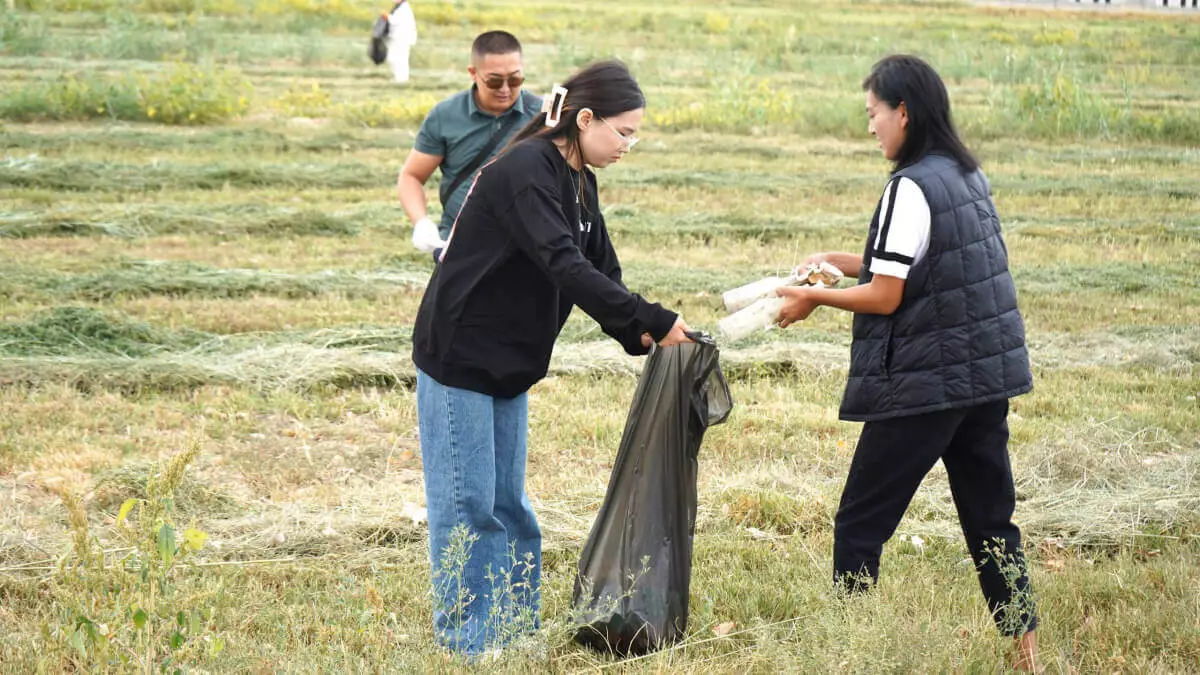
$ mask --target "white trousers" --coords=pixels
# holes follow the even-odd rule
[[[392,70],[395,82],[404,83],[410,79],[409,61],[411,45],[405,44],[391,44],[388,46],[387,61]]]

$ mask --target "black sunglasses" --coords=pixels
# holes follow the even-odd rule
[[[483,80],[484,84],[490,89],[495,90],[499,90],[504,86],[506,82],[511,89],[519,88],[523,83],[525,78],[522,74],[513,74],[506,77],[497,75],[489,77]]]

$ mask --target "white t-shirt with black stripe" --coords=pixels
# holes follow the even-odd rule
[[[931,211],[921,189],[914,181],[906,177],[898,177],[888,182],[881,199],[880,224],[876,240],[872,248],[868,268],[871,273],[906,279],[912,265],[921,260],[928,250],[931,225]]]

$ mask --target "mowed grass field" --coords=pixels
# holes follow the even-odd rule
[[[1043,658],[1050,672],[1194,673],[1200,664],[1200,103],[1200,21],[1177,14],[1061,13],[934,2],[656,2],[418,1],[413,81],[401,89],[366,59],[366,36],[378,6],[336,0],[19,0],[0,16],[0,672],[414,672],[466,668],[432,646],[425,531],[412,517],[424,500],[409,346],[412,322],[432,263],[408,244],[409,226],[394,197],[394,179],[429,105],[469,84],[464,72],[470,40],[485,29],[510,29],[526,44],[527,85],[541,93],[593,58],[622,57],[637,74],[650,100],[641,144],[621,163],[600,173],[601,199],[631,289],[682,312],[692,326],[715,331],[722,290],[789,268],[814,250],[859,250],[889,167],[867,134],[860,81],[879,56],[902,51],[923,55],[946,77],[961,130],[985,166],[1004,225],[1035,366],[1036,391],[1013,401],[1011,454],[1037,602]],[[542,630],[486,668],[508,672],[1001,672],[1006,661],[967,558],[942,468],[930,474],[885,553],[879,592],[843,603],[830,590],[832,520],[859,428],[836,419],[848,355],[850,315],[822,308],[803,324],[721,347],[737,406],[728,423],[711,430],[701,451],[689,636],[681,645],[636,661],[616,661],[571,645],[570,604],[574,567],[604,492],[640,367],[577,311],[562,334],[550,377],[531,391],[529,489],[546,535]]]

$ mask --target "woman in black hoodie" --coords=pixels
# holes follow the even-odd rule
[[[505,627],[521,617],[538,616],[541,534],[525,490],[527,390],[546,375],[554,343],[573,306],[578,305],[631,354],[646,354],[654,341],[664,347],[688,341],[686,324],[674,313],[627,290],[598,204],[596,178],[588,167],[604,167],[617,161],[635,145],[645,103],[641,90],[622,63],[602,61],[580,71],[548,98],[547,109],[519,134],[505,152],[482,169],[470,191],[422,301],[414,330],[413,358],[418,370],[418,413],[430,532],[435,631],[440,644],[472,656],[503,646]],[[462,528],[471,543],[466,560],[444,559],[455,528]]]

